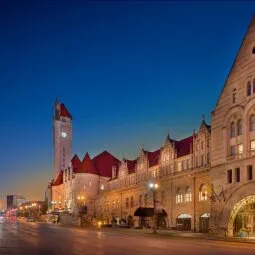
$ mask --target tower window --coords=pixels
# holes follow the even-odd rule
[[[233,89],[232,100],[233,105],[236,101],[236,89]]]
[[[250,96],[251,94],[251,83],[252,82],[248,81],[247,86],[247,96]]]
[[[255,47],[253,47],[252,52],[253,55],[255,55]]]
[[[233,121],[230,126],[230,136],[231,138],[235,137],[236,133],[235,135],[236,132],[235,131],[235,124]]]

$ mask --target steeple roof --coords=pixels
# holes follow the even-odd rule
[[[95,166],[88,153],[86,153],[80,165],[79,170],[80,173],[85,173],[98,174],[98,172]]]
[[[76,173],[80,167],[81,163],[81,162],[78,156],[75,154],[71,160],[72,165],[73,169],[73,172]]]
[[[66,117],[72,119],[72,116],[71,115],[63,103],[61,103],[60,110],[60,115],[64,117]]]

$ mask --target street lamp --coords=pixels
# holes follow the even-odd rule
[[[158,187],[158,184],[156,183],[152,183],[152,181],[149,185],[149,187],[153,193],[153,201],[154,215],[154,219],[153,234],[157,234],[157,215],[156,200],[156,191]]]

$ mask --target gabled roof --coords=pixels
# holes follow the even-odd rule
[[[72,119],[72,116],[71,115],[63,103],[61,103],[60,110],[60,116],[66,117]]]
[[[241,69],[242,67],[240,63],[240,59],[244,57],[247,53],[251,55],[252,53],[251,51],[247,51],[247,48],[249,48],[252,40],[254,42],[255,35],[254,30],[255,32],[255,14],[254,14],[248,27],[236,55],[229,72],[226,79],[223,87],[221,91],[220,95],[216,104],[216,108],[218,106],[221,99],[221,97],[225,89],[232,74],[235,70],[235,68],[237,68]],[[242,66],[245,68],[247,68],[247,64],[248,63],[244,62],[246,66]],[[249,37],[253,37],[254,38],[249,38]]]
[[[81,162],[78,156],[75,154],[71,160],[73,171],[75,173],[76,173],[80,166]]]
[[[118,170],[120,162],[118,159],[108,152],[107,151],[103,151],[103,152],[93,158],[93,160],[92,160],[95,166],[98,171],[99,176],[110,177],[111,179],[112,175],[112,167],[115,166],[117,171],[116,175],[117,173],[118,175]]]
[[[149,162],[149,167],[151,167],[159,164],[160,150],[159,148],[158,150],[151,152],[148,151],[147,153]]]
[[[128,174],[131,174],[135,172],[136,165],[137,163],[137,159],[133,160],[126,160],[127,164],[128,172]]]
[[[90,157],[88,153],[86,153],[78,169],[78,173],[85,173],[98,174],[98,171]]]
[[[190,150],[193,146],[193,136],[189,136],[191,137],[188,137],[184,139],[179,141],[175,141],[175,147],[177,151],[177,158],[180,157],[182,157],[190,154],[191,152]]]
[[[52,185],[53,186],[58,186],[62,184],[63,184],[63,170],[61,170],[59,174],[55,180],[54,181]]]
[[[199,132],[206,130],[205,129],[209,131],[211,131],[211,126],[207,124],[206,123],[204,119],[203,120],[200,126]]]

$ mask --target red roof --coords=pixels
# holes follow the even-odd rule
[[[60,110],[60,115],[64,117],[66,117],[72,119],[72,116],[71,115],[63,103],[61,103]]]
[[[107,151],[105,151],[93,158],[93,162],[95,166],[98,171],[99,176],[110,177],[111,179],[112,175],[112,167],[115,166],[116,166],[117,172],[119,167],[120,161]]]
[[[88,153],[86,153],[77,171],[77,173],[85,173],[98,174],[97,168],[95,166]]]
[[[127,164],[128,172],[128,174],[131,174],[135,172],[136,165],[137,163],[137,159],[133,160],[126,160]]]
[[[80,166],[81,162],[78,156],[75,154],[71,160],[73,169],[73,171],[75,174],[78,170]]]
[[[159,161],[160,153],[160,149],[157,150],[153,152],[147,152],[149,163],[149,167],[155,166],[158,165]]]
[[[193,136],[189,136],[191,137],[188,137],[184,139],[179,141],[175,141],[175,147],[177,151],[177,158],[180,157],[188,155],[192,152],[190,151],[191,147],[193,147]]]
[[[62,184],[63,184],[63,170],[61,170],[59,174],[55,180],[54,181],[52,185],[53,186],[58,186]]]

